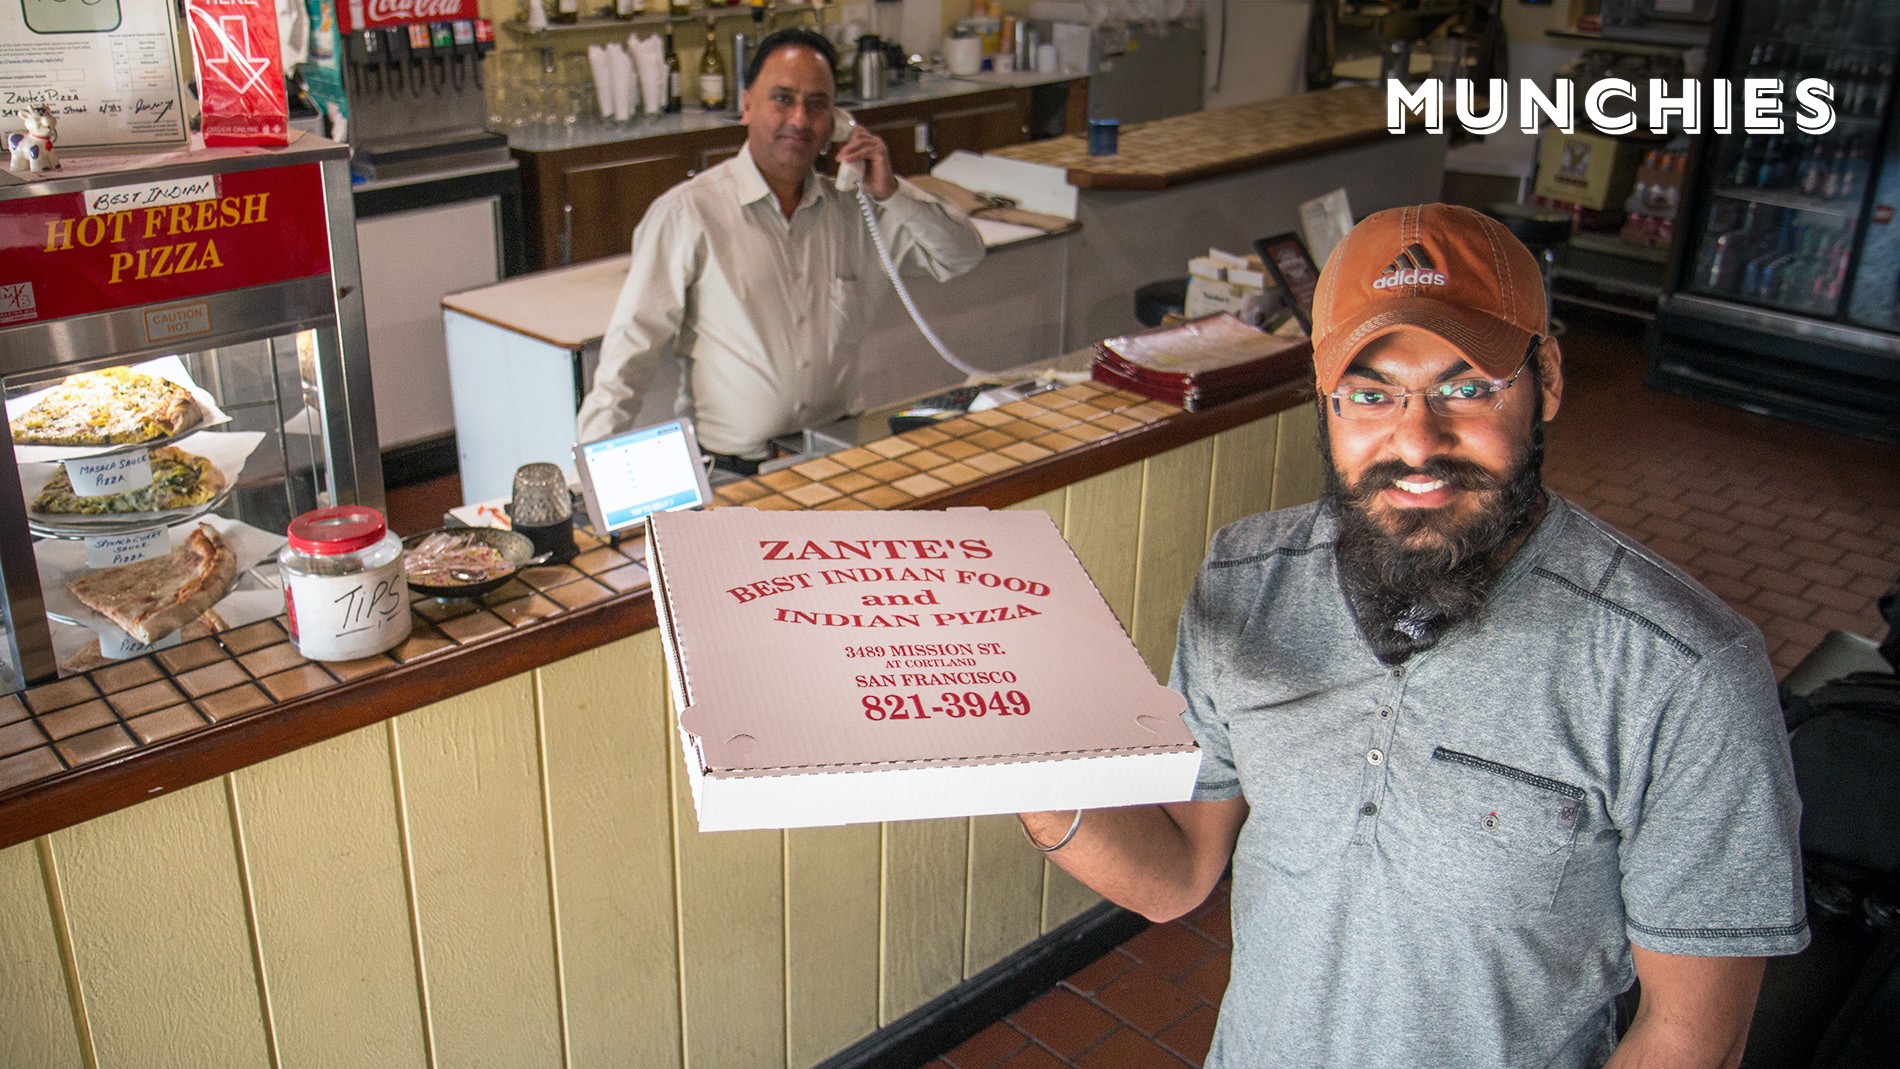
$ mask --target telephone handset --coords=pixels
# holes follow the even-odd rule
[[[858,161],[844,162],[840,160],[835,183],[837,190],[844,192],[854,192],[860,188],[863,176],[863,164]],[[842,108],[834,107],[832,139],[833,144],[840,144],[847,140],[856,124],[854,117]]]
[[[959,360],[944,344],[924,320],[902,277],[880,228],[872,201],[862,186],[864,167],[862,161],[840,162],[835,182],[837,190],[854,195],[880,264],[902,304],[927,341],[943,360],[973,381],[986,377],[985,373]],[[833,144],[846,141],[857,124],[853,116],[842,108],[834,108],[832,139]]]

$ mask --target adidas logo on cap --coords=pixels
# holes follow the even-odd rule
[[[1404,249],[1373,283],[1374,290],[1409,285],[1446,285],[1449,278],[1442,272],[1438,271],[1425,250],[1415,242]]]

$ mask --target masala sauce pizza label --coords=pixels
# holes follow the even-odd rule
[[[322,180],[318,164],[301,165],[193,177],[181,194],[178,181],[144,190],[130,187],[47,195],[0,203],[0,327],[182,299],[330,272]]]

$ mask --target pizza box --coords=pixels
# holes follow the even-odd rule
[[[1250,327],[1231,314],[1220,313],[1098,342],[1095,366],[1106,366],[1124,377],[1177,387],[1198,386],[1204,390],[1240,385],[1254,390],[1310,372],[1310,343],[1305,339],[1286,338]]]
[[[1181,716],[1186,701],[1158,683],[1048,516],[1038,511],[765,511],[722,507],[708,512],[658,513],[647,519],[648,561],[685,762],[701,831],[770,829],[1186,800],[1193,789],[1200,753]]]

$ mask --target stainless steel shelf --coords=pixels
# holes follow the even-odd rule
[[[1573,29],[1546,29],[1545,34],[1552,37],[1597,43],[1641,45],[1662,48],[1689,48],[1706,46],[1709,42],[1709,33],[1673,28],[1646,26],[1642,27],[1614,27],[1600,31],[1584,31]]]
[[[1857,214],[1858,196],[1850,200],[1834,199],[1804,195],[1793,191],[1727,186],[1713,189],[1714,195],[1738,200],[1751,201],[1794,210],[1849,219]]]

